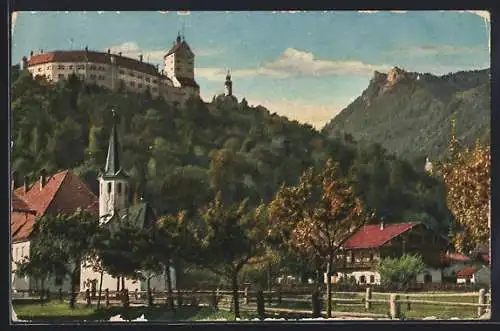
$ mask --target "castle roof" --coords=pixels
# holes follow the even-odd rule
[[[21,241],[27,239],[31,233],[36,217],[47,215],[51,215],[55,216],[59,213],[73,213],[79,208],[98,214],[98,197],[92,192],[87,184],[75,174],[69,170],[65,170],[54,175],[48,178],[42,189],[38,181],[28,186],[28,190],[25,193],[23,187],[17,188],[13,193],[13,200],[18,206],[22,206],[18,199],[22,200],[28,208],[27,210],[13,210],[11,214],[11,230],[14,241]]]
[[[83,62],[107,64],[112,64],[112,57],[116,65],[124,68],[134,70],[147,74],[159,76],[158,70],[154,65],[130,58],[116,54],[106,53],[94,51],[78,50],[57,50],[52,52],[35,55],[29,58],[27,62],[28,66],[29,67],[42,64],[56,62],[64,63]]]
[[[181,41],[179,37],[178,37],[177,41],[172,45],[165,55],[164,58],[165,58],[170,55],[176,53],[180,51],[184,51],[185,52],[189,55],[194,57],[194,54],[187,43],[183,40]]]

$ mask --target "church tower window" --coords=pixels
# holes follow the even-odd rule
[[[111,184],[112,183],[108,183],[107,188],[107,192],[108,194],[111,193],[111,187],[112,189]]]

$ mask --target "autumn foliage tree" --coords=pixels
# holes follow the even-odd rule
[[[311,168],[302,175],[298,184],[294,186],[284,186],[279,190],[274,199],[270,202],[268,214],[269,219],[272,223],[272,236],[279,238],[291,249],[301,255],[319,259],[322,265],[327,265],[327,274],[328,280],[333,272],[335,259],[345,241],[369,219],[360,199],[354,193],[352,180],[342,176],[337,163],[329,159],[324,168],[316,172]],[[331,283],[327,281],[327,295],[328,299],[327,314],[331,318],[332,307],[331,300]]]
[[[475,248],[479,245],[488,242],[490,233],[488,224],[489,208],[489,204],[491,199],[490,180],[490,169],[491,163],[490,146],[484,146],[478,143],[472,150],[460,150],[452,149],[453,153],[449,161],[441,167],[441,174],[446,186],[448,207],[454,215],[456,222],[456,226],[453,236],[454,247],[460,252],[467,253]]]

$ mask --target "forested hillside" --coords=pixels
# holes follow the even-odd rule
[[[368,207],[387,222],[416,221],[421,220],[447,234],[450,215],[445,202],[443,185],[436,179],[425,174],[422,169],[391,155],[378,144],[360,146],[349,134],[327,136],[310,127],[269,112],[263,107],[250,107],[245,101],[221,96],[209,103],[191,99],[184,108],[176,108],[145,93],[141,95],[107,91],[96,86],[84,85],[75,78],[53,85],[41,79],[33,79],[27,71],[12,74],[12,171],[17,171],[19,178],[27,174],[34,181],[42,168],[53,174],[59,170],[70,168],[86,179],[96,192],[98,170],[104,166],[113,108],[119,114],[125,169],[131,177],[134,189],[131,195],[142,194],[162,213],[175,213],[182,209],[193,211],[211,199],[217,191],[222,191],[224,200],[237,201],[249,197],[251,204],[271,200],[280,185],[297,183],[301,173],[309,167],[322,167],[328,158],[338,161],[345,176],[356,176],[356,190]]]
[[[483,143],[490,143],[490,69],[475,71],[459,72],[438,77],[433,75],[408,72],[396,67],[386,74],[376,72],[366,90],[352,103],[343,110],[323,128],[323,132],[328,135],[334,135],[337,131],[350,133],[357,139],[380,143],[385,148],[399,156],[411,160],[422,159],[428,156],[433,160],[443,160],[450,137],[450,122],[455,117],[457,137],[463,146],[472,146],[477,138]]]

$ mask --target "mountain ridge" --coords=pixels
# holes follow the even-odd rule
[[[477,139],[484,143],[490,140],[490,69],[464,71],[438,76],[429,73],[409,72],[395,66],[388,73],[375,72],[366,89],[350,104],[325,125],[322,132],[329,136],[337,135],[341,133],[349,133],[359,140],[379,143],[390,152],[408,159],[421,158],[427,156],[440,161],[445,155],[447,145],[450,135],[450,125],[452,118],[456,120],[457,137],[463,145],[470,146]]]

